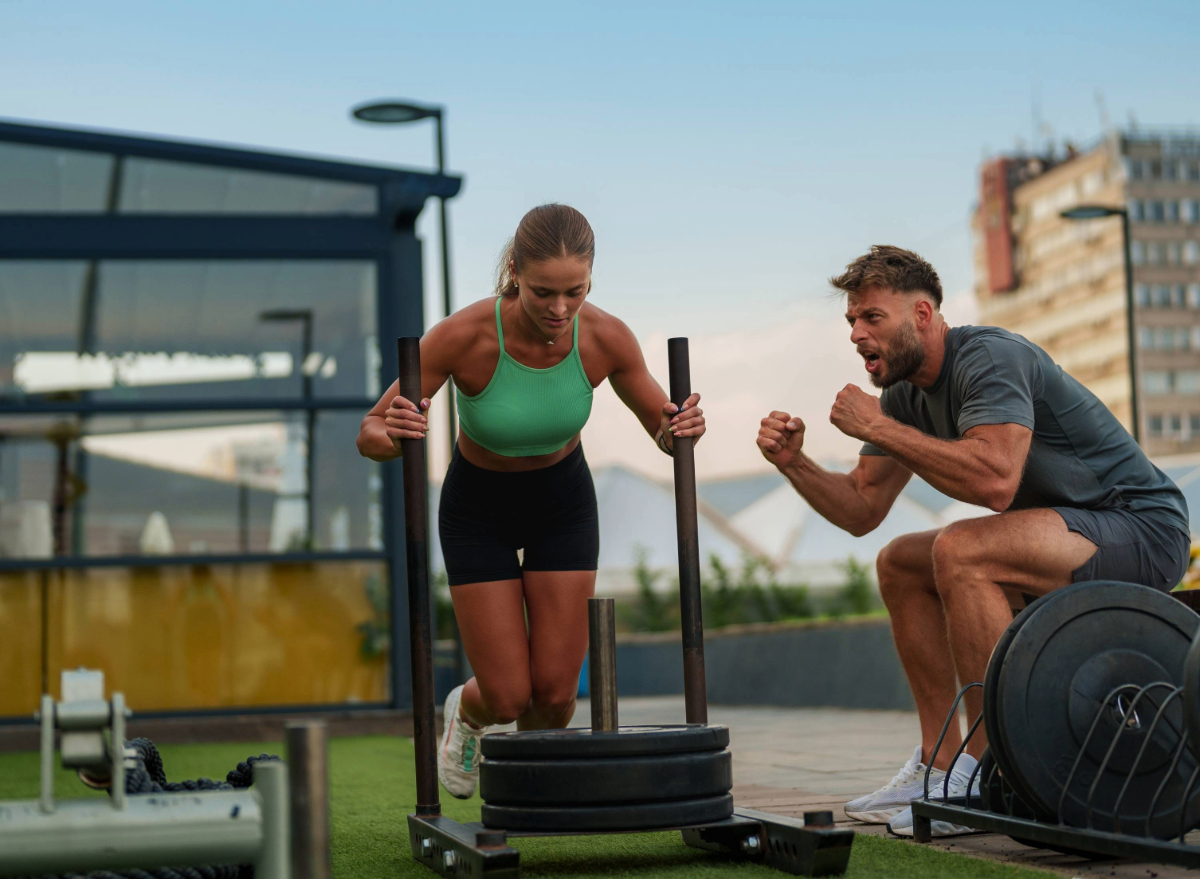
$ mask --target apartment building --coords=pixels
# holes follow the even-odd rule
[[[1152,456],[1200,450],[1200,131],[1129,131],[1111,134],[1086,152],[1068,148],[1066,156],[1006,156],[987,161],[982,168],[979,204],[973,217],[975,281],[981,323],[1005,327],[1044,347],[1062,367],[1086,385],[1131,429],[1131,391],[1123,233],[1120,216],[1083,220],[1063,219],[1062,211],[1085,203],[1126,208],[1130,220],[1135,350],[1133,356],[1139,378],[1137,396],[1142,444]]]

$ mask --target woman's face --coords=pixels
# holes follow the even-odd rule
[[[570,331],[573,319],[584,301],[591,285],[591,264],[580,257],[557,257],[527,264],[519,275],[513,274],[518,286],[518,295],[521,305],[537,330],[550,341]]]

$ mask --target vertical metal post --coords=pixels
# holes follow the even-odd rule
[[[427,471],[425,441],[421,439],[402,439],[402,457],[409,606],[410,645],[417,793],[417,815],[440,815],[436,757],[432,647],[432,625],[430,609],[430,577],[428,557]],[[414,402],[422,399],[419,337],[411,336],[398,339],[400,395]]]
[[[308,551],[316,551],[317,545],[315,510],[316,446],[316,411],[312,408],[308,408],[305,413],[306,427],[306,544]],[[313,345],[313,314],[311,309],[304,309],[302,317],[302,352],[301,356],[302,390],[304,402],[311,407],[313,400],[313,378],[306,367]]]
[[[1135,309],[1130,223],[1127,209],[1120,211],[1122,226],[1126,296],[1127,337],[1130,380],[1132,435],[1136,443],[1140,444],[1140,419],[1138,401],[1137,343],[1135,321]]]
[[[687,723],[707,723],[707,707],[701,599],[696,488],[693,441],[692,437],[674,437],[673,444],[674,481],[675,486],[685,702]],[[670,382],[670,399],[677,406],[682,406],[691,393],[688,341],[684,336],[668,339],[668,351]]]
[[[261,762],[254,765],[253,773],[253,788],[260,795],[262,806],[262,836],[259,856],[255,863],[255,879],[292,879],[291,854],[288,838],[290,816],[289,811],[288,770],[279,762]]]
[[[292,864],[295,879],[329,879],[331,872],[330,837],[328,802],[327,727],[323,721],[310,720],[286,723],[287,757],[290,794],[290,835]]]
[[[250,493],[250,488],[248,483],[241,481],[237,483],[237,497],[239,544],[240,551],[248,554],[250,547],[249,503]]]
[[[111,797],[113,808],[117,810],[124,810],[126,805],[125,751],[126,705],[122,692],[114,692],[111,698],[111,731],[110,748],[111,768],[110,772],[111,784]]]
[[[619,724],[618,717],[615,638],[615,601],[611,598],[590,598],[588,602],[589,632],[589,689],[591,709],[591,725],[593,731],[615,731]]]
[[[444,316],[449,317],[452,311],[450,266],[447,207],[445,196],[439,196],[440,241],[441,245],[441,266]],[[451,377],[446,384],[446,404],[449,432],[447,462],[452,458],[456,442],[457,427],[456,408],[453,379]],[[439,175],[444,174],[445,164],[445,148],[443,128],[444,110],[439,108],[435,116],[436,134],[437,167]]]
[[[40,793],[39,808],[42,813],[51,814],[55,810],[54,787],[55,763],[55,705],[53,697],[46,692],[41,696],[40,725]]]

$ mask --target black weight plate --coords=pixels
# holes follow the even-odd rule
[[[1200,635],[1196,636],[1186,656],[1183,675],[1183,699],[1185,716],[1189,738],[1189,746],[1192,754],[1200,761]]]
[[[1008,645],[996,683],[994,709],[1001,747],[996,756],[1007,781],[1044,819],[1056,816],[1062,791],[1105,696],[1121,685],[1143,686],[1160,681],[1177,686],[1189,647],[1200,625],[1200,617],[1167,594],[1133,584],[1097,580],[1065,587],[1039,599]],[[1143,828],[1149,805],[1164,777],[1183,728],[1183,711],[1178,699],[1171,702],[1162,721],[1155,728],[1135,775],[1128,774],[1157,710],[1171,689],[1150,692],[1131,716],[1129,699],[1104,711],[1063,804],[1063,821],[1079,827],[1086,822],[1089,788],[1096,782],[1091,825],[1103,830],[1114,829],[1113,806],[1128,777],[1129,781],[1118,815],[1126,829]],[[1196,764],[1190,754],[1185,754],[1160,798],[1151,828],[1152,835],[1167,837],[1178,832],[1180,807],[1186,782]],[[1096,780],[1100,765],[1120,726],[1125,728],[1104,775]]]
[[[1000,725],[997,716],[996,700],[998,679],[1005,655],[1015,635],[1033,613],[1040,609],[1040,603],[1034,602],[1025,607],[1012,621],[1001,635],[993,649],[988,665],[985,671],[983,693],[983,724],[988,743],[987,752],[998,768],[1009,780],[1014,776],[1011,767],[1006,758]]]
[[[733,814],[733,799],[731,793],[721,796],[698,799],[666,801],[651,803],[581,807],[524,807],[484,804],[481,809],[482,822],[486,827],[514,831],[606,831],[639,830],[680,826],[724,820]]]
[[[732,785],[731,754],[726,750],[646,757],[551,760],[510,760],[488,757],[480,764],[480,795],[489,804],[530,806],[545,805],[593,805],[658,801],[666,799],[693,799],[728,794]]]
[[[661,755],[722,750],[730,744],[728,727],[697,724],[624,726],[610,732],[595,732],[589,728],[573,728],[558,730],[526,731],[490,734],[482,737],[481,750],[485,758],[523,759],[536,760],[543,759],[625,757]]]
[[[990,745],[980,758],[978,775],[979,781],[980,805],[984,810],[1014,817],[1031,819],[1035,817],[1033,810],[1017,796],[1002,774],[994,759]]]
[[[1033,810],[1018,797],[1001,775],[995,762],[988,747],[979,762],[980,792],[984,810],[999,814],[1018,818],[1036,820]],[[1011,836],[1015,841],[1032,848],[1050,849],[1065,854],[1092,859],[1106,857],[1079,849],[1034,841],[1018,836]]]

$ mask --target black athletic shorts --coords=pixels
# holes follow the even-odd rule
[[[1117,510],[1090,510],[1065,507],[1053,507],[1064,520],[1069,530],[1081,534],[1097,546],[1097,551],[1086,563],[1073,572],[1073,582],[1097,580],[1115,580],[1144,585],[1163,591],[1169,591],[1181,582],[1189,564],[1190,550],[1190,536],[1173,523],[1151,514]]]
[[[599,536],[596,493],[581,444],[563,460],[543,469],[521,472],[501,472],[481,468],[465,460],[456,447],[442,487],[439,508],[439,535],[450,585],[518,579],[523,571],[596,571],[598,566]],[[523,565],[518,559],[517,549],[524,549]]]

